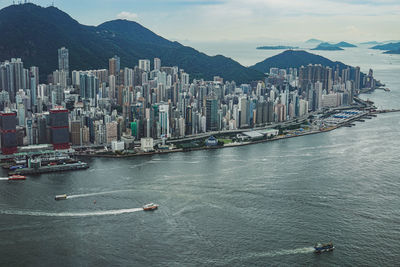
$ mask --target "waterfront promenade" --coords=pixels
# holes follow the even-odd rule
[[[346,126],[351,126],[353,122],[362,120],[364,118],[368,118],[372,115],[396,112],[400,112],[400,109],[389,109],[387,110],[370,110],[367,112],[363,112],[357,115],[339,122],[335,125],[330,125],[317,129],[306,130],[301,132],[293,130],[294,131],[288,131],[284,134],[269,138],[258,140],[251,140],[239,142],[234,142],[218,146],[212,147],[203,146],[184,149],[183,148],[165,149],[159,149],[149,152],[142,152],[122,154],[112,154],[90,153],[78,153],[77,156],[92,158],[96,157],[105,158],[123,158],[154,155],[159,154],[165,154],[181,152],[185,152],[203,150],[210,150],[243,146],[276,141],[291,138],[317,134],[331,131]],[[306,118],[300,118],[298,119],[269,125],[264,127],[260,127],[249,129],[243,129],[212,132],[203,133],[198,135],[190,136],[184,138],[168,140],[167,143],[172,144],[195,141],[195,140],[204,139],[215,135],[238,134],[245,132],[269,129],[280,127],[286,127],[294,125],[306,120]]]

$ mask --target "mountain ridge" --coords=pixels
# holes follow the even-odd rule
[[[220,76],[227,80],[234,80],[239,83],[262,79],[263,74],[246,67],[231,59],[223,56],[209,56],[190,47],[184,46],[177,42],[172,42],[153,32],[136,22],[124,20],[114,20],[105,22],[97,26],[89,26],[83,25],[66,13],[54,7],[42,7],[29,3],[28,4],[12,5],[0,10],[0,31],[2,35],[0,42],[0,62],[15,57],[21,58],[26,66],[39,66],[42,81],[49,74],[58,68],[57,50],[62,47],[68,48],[70,57],[70,70],[78,70],[108,68],[108,58],[118,55],[121,59],[121,67],[134,67],[139,59],[147,58],[151,60],[156,57],[160,58],[164,66],[177,66],[183,69],[194,78],[212,79],[213,76]]]

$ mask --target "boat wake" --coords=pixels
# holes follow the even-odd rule
[[[0,214],[11,215],[27,216],[44,217],[80,217],[101,216],[114,215],[118,215],[137,212],[139,211],[143,211],[143,208],[133,208],[129,209],[107,210],[102,211],[82,212],[71,212],[51,213],[47,212],[31,211],[14,211],[16,210],[8,211],[0,211]]]
[[[4,181],[7,180],[8,182],[9,178],[0,178],[0,181]]]
[[[67,199],[81,198],[95,196],[101,195],[114,194],[124,192],[129,192],[134,191],[131,189],[128,189],[124,190],[117,190],[111,191],[99,192],[83,194],[69,195],[68,194]]]
[[[310,253],[314,252],[315,249],[312,247],[304,247],[302,248],[290,249],[286,250],[272,251],[270,252],[258,253],[257,256],[266,257],[270,257],[287,255],[304,254]]]

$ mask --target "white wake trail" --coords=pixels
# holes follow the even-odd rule
[[[131,189],[127,189],[125,190],[119,190],[109,191],[101,192],[91,193],[83,194],[69,195],[68,194],[67,199],[80,198],[95,196],[102,195],[112,194],[124,192],[131,192],[135,190]]]
[[[83,217],[98,216],[115,215],[119,215],[128,213],[132,213],[140,211],[143,211],[143,208],[132,208],[130,209],[106,210],[104,211],[82,212],[71,212],[51,213],[47,212],[31,211],[14,211],[16,210],[8,211],[0,211],[0,214],[13,215],[26,216],[47,217]]]
[[[0,178],[1,181],[8,180],[10,179],[8,178]]]
[[[269,256],[269,257],[286,255],[305,254],[314,252],[315,249],[312,247],[302,247],[304,248],[300,248],[283,250],[268,252],[258,254],[258,256]]]

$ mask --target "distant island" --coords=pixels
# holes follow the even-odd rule
[[[335,44],[332,44],[324,42],[324,43],[319,44],[318,46],[310,50],[322,50],[331,51],[344,50],[344,49]]]
[[[317,39],[316,39],[313,38],[308,40],[304,43],[323,43],[324,41]]]
[[[340,42],[336,44],[335,45],[342,48],[345,47],[349,47],[347,48],[354,47],[358,47],[355,45],[347,42],[341,41],[343,42]]]
[[[369,41],[360,43],[362,45],[374,45],[383,44],[381,42],[373,41]]]
[[[272,50],[289,49],[297,49],[300,47],[289,46],[285,46],[279,45],[277,46],[264,46],[258,47],[255,49],[262,50]]]
[[[390,50],[383,53],[385,54],[400,54],[400,48],[394,50]]]
[[[374,46],[369,49],[385,50],[396,50],[400,48],[400,42],[396,43],[390,43],[379,45]]]

